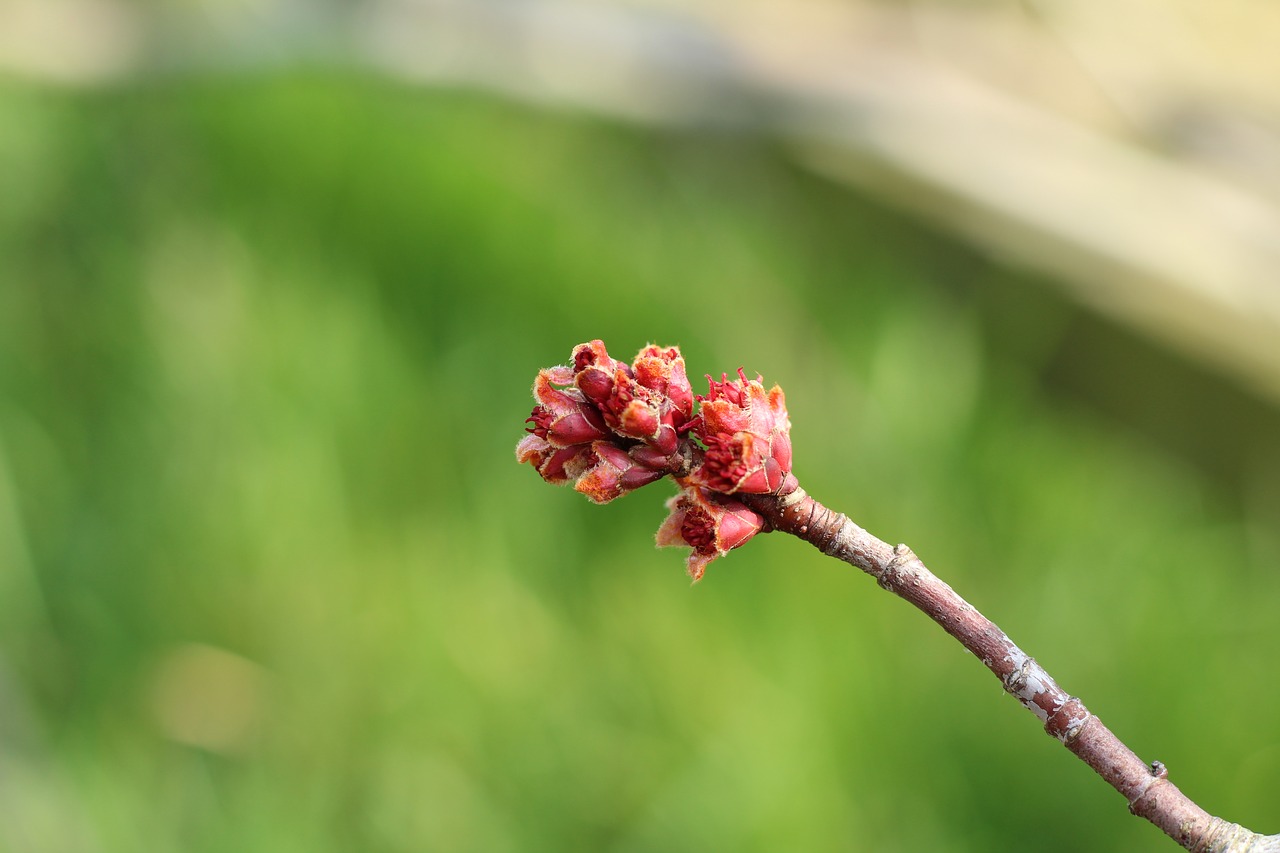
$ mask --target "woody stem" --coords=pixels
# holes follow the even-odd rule
[[[1077,699],[1062,690],[1044,668],[1014,644],[1003,631],[964,600],[950,586],[931,573],[907,545],[891,546],[859,527],[842,514],[835,513],[798,488],[785,495],[738,495],[776,529],[804,539],[822,551],[867,572],[883,587],[924,612],[982,662],[1000,680],[1005,689],[1041,721],[1045,729],[1126,798],[1131,812],[1149,820],[1188,850],[1204,853],[1272,853],[1280,852],[1280,835],[1263,836],[1211,815],[1183,794],[1169,779],[1162,763],[1146,764]]]

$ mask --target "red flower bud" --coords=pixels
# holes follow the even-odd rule
[[[629,365],[612,358],[600,339],[575,346],[570,365],[540,370],[532,389],[536,403],[515,454],[520,462],[532,464],[545,481],[558,484],[573,482],[575,489],[596,503],[606,503],[671,473],[682,490],[667,502],[669,514],[657,533],[658,545],[688,547],[687,571],[695,581],[701,578],[708,564],[767,528],[765,520],[732,494],[786,494],[797,487],[791,469],[790,423],[781,388],[764,389],[760,376],[749,381],[741,368],[736,379],[711,380],[706,397],[694,397],[679,348],[646,345]],[[702,403],[694,418],[695,401]]]
[[[600,339],[575,346],[572,356],[573,381],[587,398],[597,403],[607,400],[612,392],[616,374],[620,371],[625,375],[629,375],[630,369],[627,365],[612,358],[608,354],[604,344]]]
[[[546,482],[560,485],[579,478],[593,460],[592,448],[590,444],[581,444],[563,448],[556,447],[535,433],[526,436],[517,444],[516,455],[518,462],[532,464]]]
[[[788,477],[793,460],[789,435],[790,423],[782,390],[776,385],[766,392],[759,378],[749,381],[740,367],[738,380],[730,381],[724,375],[719,383],[708,376],[710,388],[708,395],[699,398],[702,405],[691,429],[706,447],[702,465],[690,476],[693,481],[715,492],[730,494],[737,492],[758,494],[778,492],[794,479]]]
[[[532,388],[537,404],[526,421],[528,434],[515,448],[518,461],[532,464],[545,481],[557,484],[573,482],[576,490],[598,503],[605,503],[673,472],[673,464],[687,464],[686,456],[674,457],[679,439],[675,427],[688,421],[692,400],[679,351],[648,347],[638,357],[646,385],[637,381],[632,368],[609,357],[602,342],[597,340],[575,347],[571,365],[541,369]],[[668,390],[676,394],[676,401],[667,399]]]
[[[764,528],[764,519],[740,502],[717,495],[698,487],[686,487],[666,503],[670,513],[657,532],[657,545],[662,546],[688,547],[692,550],[687,561],[688,573],[695,582],[700,579],[711,561],[742,545]]]
[[[663,348],[650,344],[640,351],[633,363],[633,373],[638,383],[661,394],[667,404],[663,414],[663,420],[678,429],[692,417],[694,397],[685,369],[685,363],[678,347]]]
[[[686,374],[684,360],[677,347],[663,348],[650,344],[640,351],[633,363],[633,374],[637,384],[656,393],[658,427],[646,441],[666,454],[674,452],[678,444],[680,436],[693,414],[694,395]]]
[[[599,404],[606,423],[612,430],[620,435],[656,445],[662,431],[661,412],[661,398],[659,394],[638,384],[633,378],[619,371],[615,375],[610,395]],[[675,449],[675,436],[673,431],[671,436],[669,453]]]
[[[749,381],[740,368],[737,380],[710,381],[706,397],[694,397],[679,348],[646,345],[629,365],[612,358],[600,339],[575,346],[570,364],[540,370],[532,389],[537,404],[526,421],[528,434],[515,449],[518,461],[532,464],[546,481],[559,484],[573,482],[576,490],[602,504],[669,474],[675,475],[687,493],[662,530],[667,544],[683,543],[695,550],[689,568],[698,577],[708,561],[741,543],[760,528],[762,521],[744,505],[724,498],[735,493],[785,493],[796,486],[791,467],[790,425],[780,388],[765,391],[759,378]],[[695,401],[702,401],[698,417],[694,417]],[[699,448],[690,437],[690,433],[702,442]]]
[[[641,464],[628,452],[606,441],[596,441],[591,446],[593,457],[575,483],[575,489],[596,503],[607,503],[630,491],[662,478],[667,473],[664,467],[656,469]]]
[[[538,403],[526,421],[535,424],[526,430],[546,440],[556,447],[567,447],[609,437],[609,432],[597,407],[587,401],[577,389],[570,388],[565,390],[554,388],[555,384],[568,385],[573,379],[563,366],[539,371],[533,387],[533,394]]]
[[[596,405],[609,429],[621,436],[642,441],[669,456],[677,450],[681,429],[692,416],[693,396],[678,347],[666,348],[650,345],[641,350],[631,367],[610,357],[600,340],[576,346],[573,356],[574,382],[584,397]]]

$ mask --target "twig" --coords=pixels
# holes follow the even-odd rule
[[[1188,850],[1198,853],[1261,853],[1280,850],[1280,835],[1264,836],[1207,813],[1169,780],[1166,767],[1159,762],[1145,764],[1077,698],[1065,693],[1043,667],[1014,644],[1003,631],[964,600],[949,585],[934,575],[906,545],[891,546],[798,489],[786,495],[746,495],[739,498],[768,521],[772,528],[795,535],[827,554],[867,572],[884,588],[921,610],[972,653],[1000,680],[1004,688],[1044,724],[1044,728],[1128,800],[1130,812],[1150,821]]]
[[[547,483],[568,484],[597,503],[606,503],[669,475],[681,488],[657,534],[658,544],[689,548],[688,571],[697,581],[710,563],[765,531],[778,530],[800,537],[825,553],[866,571],[882,586],[924,612],[979,659],[1014,697],[1040,720],[1047,730],[1126,798],[1131,812],[1147,819],[1187,849],[1199,853],[1280,853],[1280,835],[1263,836],[1209,814],[1171,783],[1162,763],[1145,764],[1076,698],[1064,692],[1042,667],[1013,643],[1008,636],[927,569],[907,545],[893,547],[807,495],[791,472],[790,422],[781,388],[765,389],[760,378],[751,381],[740,368],[737,380],[710,378],[708,395],[694,397],[679,349],[646,345],[629,365],[611,358],[601,340],[575,346],[570,364],[540,370],[532,389],[537,403],[526,422],[532,424],[516,449],[517,460],[533,465]]]

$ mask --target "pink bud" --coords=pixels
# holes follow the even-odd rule
[[[583,397],[577,389],[560,390],[554,387],[558,379],[566,378],[565,367],[540,370],[533,387],[534,398],[539,402],[525,422],[534,424],[526,430],[543,438],[555,446],[566,447],[608,437],[610,434],[598,409]]]
[[[606,441],[598,441],[591,444],[592,458],[575,483],[575,489],[596,503],[607,503],[626,493],[663,477],[666,473],[665,468],[656,470],[638,463],[628,452]]]
[[[738,369],[739,380],[729,381],[723,375],[720,383],[708,377],[710,391],[701,401],[699,416],[693,421],[693,432],[704,443],[706,450],[702,464],[691,476],[691,480],[716,492],[729,495],[737,492],[758,494],[779,492],[795,479],[788,477],[793,459],[789,435],[790,423],[782,390],[776,385],[766,392],[760,380],[747,380],[743,371]]]
[[[576,489],[601,504],[670,473],[686,474],[698,452],[687,437],[695,401],[678,348],[649,345],[640,351],[631,366],[612,358],[600,339],[575,346],[570,365],[540,370],[532,390],[537,403],[526,421],[530,435],[517,446],[517,459],[533,464],[546,481],[558,483],[573,481]]]
[[[603,342],[597,339],[575,347],[572,356],[572,367],[575,382],[586,398],[599,403],[609,398],[618,372],[629,376],[631,368],[609,356]]]
[[[560,485],[579,478],[594,458],[590,444],[581,444],[563,448],[557,447],[535,433],[528,435],[517,444],[516,457],[518,462],[532,464],[545,481],[553,484]]]
[[[606,383],[601,372],[589,369],[577,375],[577,380],[585,395],[597,405],[607,427],[619,436],[645,442],[661,449],[667,456],[676,449],[677,439],[674,429],[665,430],[670,435],[664,435],[664,425],[662,418],[662,398],[660,393],[640,385],[627,370],[616,370],[610,380]],[[600,394],[607,388],[607,393]]]
[[[677,347],[663,348],[650,344],[640,351],[633,363],[633,372],[638,383],[660,393],[669,404],[663,420],[678,429],[692,417],[694,397],[685,369],[685,362]]]
[[[688,573],[695,582],[702,577],[708,564],[734,548],[739,547],[764,528],[764,519],[739,501],[721,497],[698,487],[686,487],[666,503],[670,513],[657,532],[657,545],[662,546],[689,547],[691,551],[687,561]]]

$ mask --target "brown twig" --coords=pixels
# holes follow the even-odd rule
[[[1198,853],[1273,853],[1280,850],[1280,835],[1263,836],[1209,814],[1167,779],[1167,770],[1161,763],[1145,764],[1077,698],[1065,693],[1042,667],[1013,643],[1006,634],[927,569],[907,545],[891,546],[796,488],[787,495],[742,495],[742,501],[766,518],[771,528],[795,535],[823,551],[872,575],[880,586],[902,598],[926,614],[979,659],[1000,680],[1005,689],[1044,724],[1044,728],[1127,799],[1131,812],[1153,823],[1188,850]]]
[[[1149,820],[1187,849],[1201,853],[1280,853],[1280,835],[1263,836],[1208,814],[1170,782],[1162,763],[1145,764],[1077,699],[1064,692],[1038,663],[1022,651],[999,628],[933,575],[906,545],[891,546],[806,495],[791,471],[790,421],[781,387],[766,388],[739,369],[737,379],[708,377],[709,393],[694,398],[679,348],[647,345],[629,365],[611,358],[601,340],[575,346],[570,365],[541,369],[532,388],[537,403],[526,422],[532,424],[516,449],[517,461],[532,464],[547,483],[568,484],[597,503],[606,503],[669,475],[681,486],[656,537],[658,545],[689,548],[687,571],[697,581],[710,563],[762,532],[781,529],[872,575],[880,585],[922,610],[987,666],[1007,690],[1041,721],[1046,729],[1126,798],[1131,812]]]

